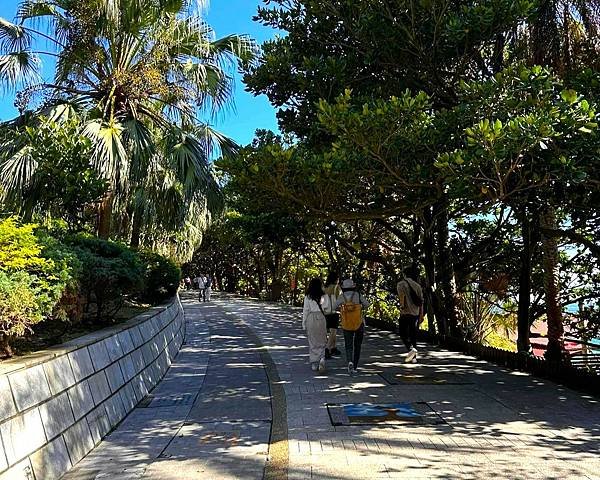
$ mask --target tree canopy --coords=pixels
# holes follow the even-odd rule
[[[252,144],[217,163],[226,175],[231,208],[244,203],[259,211],[309,222],[312,242],[327,252],[329,267],[336,264],[336,249],[344,250],[351,262],[342,261],[345,273],[359,275],[372,294],[387,289],[403,265],[422,273],[430,328],[442,334],[468,335],[485,330],[473,327],[474,302],[483,301],[518,321],[519,350],[529,351],[529,327],[540,319],[548,322],[549,358],[561,358],[563,329],[585,315],[588,334],[598,327],[598,298],[592,291],[598,283],[598,220],[595,205],[598,199],[598,76],[600,5],[597,1],[483,1],[433,0],[425,2],[274,0],[258,10],[257,20],[286,33],[264,44],[258,61],[246,69],[245,81],[250,92],[266,95],[277,108],[282,137],[261,130]],[[592,260],[594,266],[586,269],[583,263]]]

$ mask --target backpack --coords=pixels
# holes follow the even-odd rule
[[[329,315],[334,314],[336,309],[335,304],[335,299],[334,295],[324,294],[324,300],[322,309],[324,314],[325,315]]]
[[[341,325],[343,330],[354,331],[358,330],[362,324],[362,306],[360,303],[360,293],[359,296],[359,303],[357,304],[348,299],[344,293],[344,302],[341,306]]]
[[[419,307],[423,306],[423,299],[412,286],[410,282],[408,280],[404,280],[408,286],[410,297],[412,302],[415,306]]]

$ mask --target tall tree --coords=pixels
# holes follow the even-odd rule
[[[526,33],[529,37],[530,49],[530,61],[537,65],[549,67],[563,77],[570,77],[585,67],[600,67],[600,0],[538,0],[535,14],[530,21]],[[548,341],[547,358],[560,359],[563,351],[563,317],[560,305],[560,290],[558,274],[558,262],[559,254],[556,238],[548,233],[557,229],[556,205],[548,202],[539,216],[542,233],[542,241],[547,322],[548,326]],[[527,314],[523,306],[523,317]]]
[[[111,234],[114,204],[125,205],[133,192],[146,189],[146,174],[157,156],[163,169],[168,169],[181,185],[185,199],[189,204],[216,187],[208,164],[212,146],[231,147],[231,143],[215,133],[198,118],[198,109],[212,113],[230,102],[233,82],[230,71],[237,61],[249,61],[254,55],[254,44],[248,37],[232,35],[215,40],[212,30],[202,19],[194,2],[181,0],[24,0],[19,7],[15,23],[0,18],[0,80],[7,89],[20,89],[21,109],[31,108],[56,120],[81,112],[82,132],[91,142],[93,165],[109,182],[109,190],[101,203],[98,233],[105,238]],[[28,184],[35,166],[16,144],[3,145],[0,178],[3,183],[24,187]],[[40,57],[47,55],[55,58],[54,80],[42,78]],[[44,52],[38,47],[45,43],[49,45]],[[142,213],[135,207],[133,215]]]

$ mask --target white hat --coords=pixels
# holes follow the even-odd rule
[[[352,289],[356,288],[356,286],[352,279],[345,279],[342,284],[342,289]]]

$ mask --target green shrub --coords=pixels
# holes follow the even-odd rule
[[[21,225],[13,216],[0,221],[0,270],[7,272],[26,271],[30,271],[44,273],[52,268],[52,262],[41,257],[43,246],[34,233],[37,225],[33,224],[29,224]]]
[[[18,272],[10,274],[0,270],[0,347],[5,355],[11,356],[12,352],[10,344],[12,339],[18,336],[22,336],[31,330],[32,326],[39,322],[43,319],[43,310],[38,299],[39,292],[35,285],[35,278],[25,272]]]
[[[82,274],[79,280],[81,292],[85,300],[85,314],[98,322],[105,323],[111,320],[122,304],[126,296],[135,294],[141,291],[143,287],[143,266],[136,253],[122,244],[93,237],[79,235],[74,237],[70,237],[67,241],[80,262]]]
[[[149,251],[139,252],[141,260],[144,264],[145,270],[144,282],[145,286],[142,297],[144,301],[152,303],[157,303],[173,296],[177,292],[181,279],[181,270],[173,261],[159,254]]]
[[[497,348],[514,352],[518,350],[515,342],[504,336],[496,332],[490,332],[485,338],[483,342],[484,345],[488,345]]]
[[[102,324],[109,322],[128,296],[139,298],[152,303],[160,302],[175,294],[179,285],[181,274],[179,267],[167,258],[152,252],[136,252],[119,243],[82,235],[68,237],[62,242],[33,224],[20,224],[16,218],[0,219],[0,347],[6,354],[11,355],[10,342],[16,337],[32,332],[34,325],[43,320],[53,320],[74,322],[86,317]]]
[[[40,230],[33,224],[21,224],[13,217],[0,221],[0,272],[2,276],[2,292],[0,296],[0,342],[5,354],[10,354],[10,342],[14,337],[21,336],[30,331],[35,324],[46,318],[68,319],[69,313],[61,304],[61,300],[67,291],[75,292],[77,288],[76,277],[79,265],[75,257],[60,243]]]
[[[72,299],[77,297],[79,293],[79,280],[82,275],[82,267],[81,263],[71,248],[49,235],[43,231],[38,231],[37,235],[43,247],[41,255],[49,262],[51,262],[52,268],[46,271],[40,285],[43,291],[47,292],[49,298],[52,318],[63,321],[78,321],[77,315],[73,315]]]

